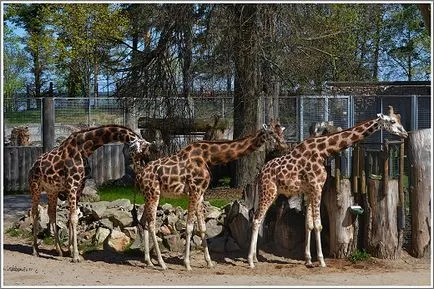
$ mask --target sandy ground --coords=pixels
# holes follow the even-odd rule
[[[41,246],[41,257],[33,257],[30,240],[10,236],[3,233],[2,240],[2,286],[17,286],[21,287],[36,286],[40,287],[51,286],[162,286],[166,287],[181,286],[217,286],[221,287],[242,286],[404,286],[422,286],[432,288],[431,263],[430,257],[419,259],[411,257],[404,251],[401,258],[397,260],[386,260],[374,259],[354,264],[344,259],[326,259],[327,268],[307,268],[302,260],[292,260],[261,251],[258,258],[260,262],[254,270],[247,266],[246,253],[230,254],[210,254],[216,266],[208,270],[201,251],[193,251],[191,261],[193,271],[186,271],[182,262],[182,254],[165,253],[163,257],[169,269],[161,272],[158,266],[152,268],[146,267],[142,261],[143,257],[140,252],[125,254],[96,251],[84,255],[81,263],[72,263],[68,257],[58,257],[53,246]],[[22,214],[30,207],[29,199],[19,196],[5,196],[4,200],[2,225],[4,231]]]
[[[255,269],[248,268],[244,254],[233,255],[211,254],[216,265],[213,269],[208,269],[202,255],[199,251],[194,251],[191,259],[193,270],[189,272],[183,267],[181,254],[166,254],[162,256],[170,269],[162,272],[157,265],[155,268],[144,267],[141,254],[119,254],[96,251],[83,256],[83,261],[79,263],[72,263],[68,257],[58,257],[52,247],[42,247],[41,257],[33,257],[30,241],[5,235],[3,239],[3,277],[2,286],[133,286],[289,286],[302,286],[306,285],[321,286],[426,286],[432,288],[431,267],[431,262],[429,258],[416,259],[404,253],[402,258],[398,260],[383,260],[375,259],[354,264],[346,260],[326,259],[327,268],[316,267],[308,269],[301,260],[292,260],[274,256],[261,251],[259,258],[260,262]]]

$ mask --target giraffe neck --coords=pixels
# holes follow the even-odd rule
[[[266,139],[265,132],[264,130],[260,130],[260,131],[245,137],[238,140],[228,141],[210,141],[202,142],[201,146],[202,150],[202,154],[201,155],[205,162],[210,165],[214,165],[218,164],[225,163],[235,160],[247,155],[261,147],[265,143]]]
[[[339,152],[349,147],[363,139],[371,135],[380,129],[378,118],[376,118],[363,122],[358,125],[340,132],[323,137],[325,142],[321,143],[321,142],[317,144],[317,148],[321,151],[327,156],[330,156],[331,154]]]
[[[77,149],[83,156],[87,157],[91,155],[95,150],[105,144],[115,142],[126,143],[134,141],[140,138],[140,137],[130,129],[126,127],[117,125],[106,125],[98,127],[80,131],[73,133],[62,145],[67,149]]]

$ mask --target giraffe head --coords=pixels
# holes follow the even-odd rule
[[[152,144],[143,139],[137,139],[129,143],[129,153],[134,162],[138,161],[147,163],[149,161],[150,157],[150,145]]]
[[[399,114],[395,114],[394,111],[393,107],[389,105],[388,115],[385,115],[381,113],[377,114],[379,118],[379,122],[380,128],[383,128],[389,132],[396,135],[404,138],[408,137],[408,134],[401,123],[401,118]]]
[[[284,137],[283,131],[285,130],[285,127],[281,126],[279,123],[274,120],[271,120],[270,125],[264,124],[263,123],[262,132],[264,133],[266,141],[267,144],[271,144],[272,147],[285,148],[286,148],[287,145],[285,140]]]

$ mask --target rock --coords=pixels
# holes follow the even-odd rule
[[[208,239],[208,245],[209,251],[220,253],[226,252],[225,251],[225,246],[227,238],[227,236],[218,236],[220,237],[216,237]]]
[[[132,216],[130,212],[123,211],[118,209],[119,208],[111,208],[104,211],[104,212],[101,217],[106,218],[107,218],[112,222],[114,227],[120,227],[122,230],[124,227],[128,227],[132,225]]]
[[[178,219],[178,220],[175,225],[175,229],[179,232],[183,232],[186,228],[186,221],[183,219]]]
[[[111,229],[109,230],[113,229],[113,224],[108,218],[104,218],[100,220],[99,219],[98,224],[99,226],[104,228]]]
[[[112,230],[110,234],[105,240],[103,244],[104,251],[105,250],[109,250],[117,252],[123,252],[129,244],[131,239],[122,232],[116,230]]]
[[[105,218],[104,214],[107,209],[107,207],[110,202],[106,201],[98,201],[100,202],[89,203],[83,204],[83,207],[87,209],[85,210],[83,210],[83,214],[87,214],[84,212],[88,209],[90,210],[90,214],[93,219],[96,220],[102,219],[104,216]]]
[[[202,247],[202,241],[201,237],[200,237],[196,235],[195,234],[192,238],[192,240],[190,244],[191,244],[191,249],[195,250],[203,248]]]
[[[159,230],[163,235],[164,236],[166,236],[172,234],[172,232],[168,226],[166,225],[162,225],[164,226],[161,226]]]
[[[165,214],[168,214],[173,210],[173,206],[170,204],[166,203],[162,205],[161,208]]]
[[[80,201],[83,202],[96,202],[100,201],[100,196],[99,196],[97,191],[96,188],[85,186],[80,197]]]
[[[171,213],[167,214],[167,219],[166,217],[165,223],[168,225],[172,225],[170,226],[175,227],[175,225],[179,218],[174,212],[169,212]]]
[[[298,212],[301,212],[302,208],[302,205],[303,199],[298,195],[294,196],[292,196],[288,199],[288,203],[290,208],[293,209],[295,208]]]
[[[180,235],[178,234],[173,234],[171,235],[163,236],[163,243],[166,248],[170,251],[177,252],[183,252],[185,248],[184,249],[185,244],[185,240],[181,239]]]
[[[108,209],[114,208],[118,208],[125,211],[131,211],[133,207],[130,200],[128,199],[117,199],[119,200],[115,200],[109,203],[107,206]]]
[[[138,232],[137,227],[126,227],[122,229],[122,232],[126,235],[131,239],[135,240],[137,238]]]
[[[222,211],[218,208],[213,206],[209,206],[207,209],[205,216],[205,219],[216,219],[220,216],[221,212]]]
[[[229,223],[229,227],[231,234],[231,235],[240,246],[243,250],[245,250],[249,248],[249,241],[250,237],[248,233],[249,233],[250,230],[248,230],[249,226],[249,221],[245,217],[243,214],[238,214],[233,217],[231,222]]]
[[[93,243],[98,246],[99,245],[103,244],[106,239],[110,234],[110,231],[112,230],[105,228],[101,227],[97,229],[95,234],[93,238]]]
[[[31,217],[27,217],[22,220],[21,220],[17,223],[17,227],[21,230],[27,231],[27,232],[31,233],[32,231],[32,223],[33,221]]]
[[[216,219],[211,219],[206,222],[206,234],[208,238],[212,238],[217,236],[223,232],[223,227],[221,224],[220,225]]]
[[[225,246],[225,250],[226,252],[230,252],[239,251],[240,249],[240,247],[236,241],[230,236],[228,236],[226,242]]]

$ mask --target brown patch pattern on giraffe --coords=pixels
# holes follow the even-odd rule
[[[204,256],[209,268],[213,266],[208,250],[206,238],[206,229],[204,216],[203,195],[210,183],[210,175],[208,166],[228,162],[242,157],[259,148],[266,143],[275,143],[279,145],[285,145],[282,132],[285,129],[276,123],[270,127],[266,126],[254,133],[244,138],[232,141],[200,141],[192,143],[174,155],[162,158],[151,162],[145,166],[139,164],[135,167],[137,183],[146,200],[144,212],[140,221],[139,232],[143,236],[145,261],[147,265],[152,266],[149,249],[149,234],[151,234],[154,244],[158,244],[155,229],[156,212],[159,201],[161,195],[173,195],[177,196],[188,195],[189,200],[187,217],[186,240],[184,263],[187,270],[191,270],[190,261],[190,244],[194,223],[194,217],[196,217],[198,228],[204,248]],[[168,268],[161,256],[158,245],[154,247],[160,266],[164,269]]]
[[[58,196],[62,197],[67,196],[69,204],[69,243],[72,260],[77,263],[80,260],[78,251],[77,240],[77,230],[78,214],[77,203],[85,184],[85,178],[87,163],[87,158],[98,148],[106,143],[113,142],[129,143],[132,148],[143,150],[143,146],[150,144],[144,140],[130,129],[123,126],[115,125],[105,125],[99,127],[82,130],[73,133],[57,147],[39,156],[30,170],[28,179],[30,191],[32,198],[33,236],[33,254],[37,256],[39,255],[37,240],[37,227],[39,213],[38,208],[42,191],[47,192],[48,203],[49,226],[54,232],[55,245],[59,255],[63,254],[59,241],[56,223],[56,210]]]
[[[258,208],[254,216],[250,250],[248,256],[249,267],[253,268],[257,258],[257,242],[259,227],[269,207],[279,193],[288,197],[303,193],[307,195],[305,257],[307,266],[312,266],[310,250],[310,242],[311,230],[315,231],[318,258],[321,266],[326,266],[323,258],[320,235],[321,229],[320,208],[321,194],[327,175],[324,165],[324,161],[327,157],[344,149],[381,128],[385,129],[391,133],[406,138],[408,134],[400,123],[400,118],[389,108],[389,115],[378,114],[376,118],[366,121],[351,128],[325,136],[308,139],[298,145],[286,155],[272,160],[265,164],[257,178],[258,191],[259,197]]]

